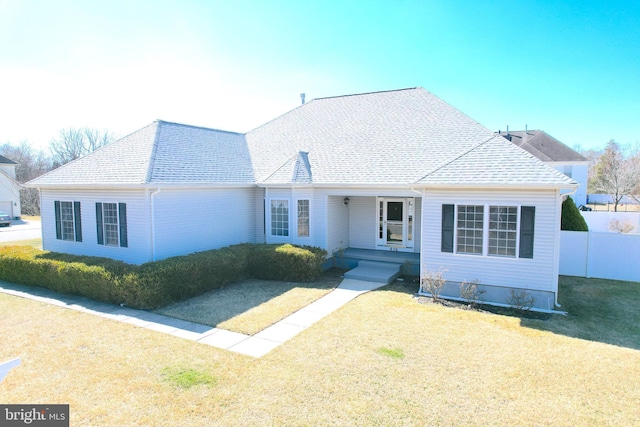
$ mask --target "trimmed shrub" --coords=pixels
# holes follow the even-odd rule
[[[308,281],[319,277],[326,252],[317,248],[306,247],[302,248],[289,245],[261,245],[244,244],[175,257],[138,266],[106,258],[79,256],[48,252],[25,246],[17,246],[0,248],[0,280],[47,288],[59,292],[84,296],[96,300],[145,309],[151,309],[194,296],[249,277],[274,280],[297,281]]]
[[[76,257],[69,255],[54,254],[29,247],[15,246],[3,248],[0,252],[0,279],[33,286],[43,287],[63,293],[75,294],[102,301],[113,303],[122,303],[125,299],[122,291],[128,287],[120,282],[127,276],[124,274],[137,267],[106,258]],[[73,259],[81,260],[85,262],[77,262]]]
[[[137,291],[145,294],[143,298],[151,307],[158,307],[168,303],[185,299],[249,277],[247,269],[248,259],[251,249],[249,245],[238,245],[220,249],[194,253],[189,255],[174,257],[140,266],[140,281],[141,287]]]
[[[561,230],[574,231],[588,231],[588,227],[587,224],[579,210],[570,196],[568,196],[562,204],[561,225]]]
[[[307,246],[299,247],[288,244],[282,245],[255,245],[249,261],[249,270],[251,277],[268,280],[301,281],[311,281],[319,277],[322,271],[322,265],[327,254],[327,252],[321,249]]]

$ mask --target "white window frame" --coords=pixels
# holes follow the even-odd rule
[[[76,236],[75,229],[76,221],[74,209],[74,205],[73,201],[64,201],[60,201],[60,218],[61,240],[66,241],[76,241]],[[64,206],[68,206],[70,214],[71,220],[65,218]],[[65,225],[69,224],[71,225],[70,233],[67,232]]]
[[[302,199],[296,199],[296,208],[297,220],[296,225],[297,231],[296,233],[298,238],[309,238],[311,234],[310,231],[311,223],[310,219],[311,211],[311,201],[307,197]],[[300,202],[306,202],[306,216],[301,217]],[[306,220],[306,226],[300,227],[300,220]],[[301,228],[306,230],[306,234],[301,234]]]
[[[454,245],[453,249],[455,254],[459,255],[482,256],[510,259],[527,259],[525,258],[520,258],[520,237],[521,215],[521,203],[515,203],[502,202],[494,203],[484,203],[470,202],[468,203],[456,203],[454,212]],[[490,251],[491,230],[490,225],[491,208],[516,208],[515,238],[515,250],[513,255],[495,254]],[[458,250],[458,240],[459,234],[458,219],[459,207],[463,206],[483,206],[482,248],[482,252],[464,252]]]
[[[102,222],[104,245],[109,246],[120,247],[120,235],[119,212],[119,204],[110,202],[102,202]],[[107,223],[107,205],[111,205],[115,206],[115,223],[111,222]],[[115,242],[113,237],[115,232]]]
[[[487,230],[488,237],[487,250],[487,256],[493,256],[511,258],[518,258],[519,240],[520,212],[519,206],[505,205],[489,205],[489,218]],[[492,215],[499,215],[515,216],[515,223],[508,218],[505,223],[500,217],[497,223],[500,227],[496,228],[492,228]],[[515,210],[515,212],[491,212],[495,208],[502,209]],[[510,247],[509,242],[513,242],[513,248]],[[508,237],[511,233],[515,236],[512,238]],[[513,249],[513,253],[508,253],[509,249]],[[492,244],[493,240],[497,244]],[[491,235],[495,233],[498,235]]]
[[[272,238],[289,239],[291,232],[291,218],[290,200],[285,198],[271,198],[269,201],[269,233]],[[276,217],[274,218],[274,203],[279,203],[277,202],[284,203],[287,212],[278,219],[278,215],[282,215],[276,212]],[[286,230],[283,226],[285,223],[286,218]],[[279,209],[276,205],[275,209]]]
[[[470,255],[480,256],[484,255],[485,248],[484,239],[486,235],[485,231],[486,229],[486,206],[483,205],[477,204],[462,204],[456,205],[455,212],[455,224],[454,247],[455,253]],[[470,208],[481,208],[482,222],[481,221],[482,227],[480,228],[466,226],[469,222],[477,223],[479,220],[467,218],[460,218],[461,213],[460,209],[461,207]],[[460,250],[461,244],[459,239],[467,239],[474,243],[466,243],[461,246],[468,247],[479,247],[480,251],[464,251]],[[461,231],[470,235],[461,236]],[[479,238],[480,242],[480,246],[476,242]],[[474,234],[480,233],[479,237]],[[464,226],[459,225],[465,222]],[[474,212],[474,216],[479,213]]]

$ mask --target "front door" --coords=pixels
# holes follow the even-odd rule
[[[378,217],[377,246],[387,247],[392,249],[401,250],[413,249],[414,198],[387,198],[379,197],[377,200]]]

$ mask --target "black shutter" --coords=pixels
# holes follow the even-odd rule
[[[62,238],[62,231],[61,216],[61,212],[60,201],[54,201],[55,222],[56,230],[56,239],[61,240]]]
[[[56,239],[61,240],[62,238],[62,220],[60,212],[60,203],[57,199],[53,204],[53,210],[55,214],[56,220]]]
[[[119,210],[120,244],[121,247],[128,247],[127,232],[126,203],[119,203]]]
[[[521,209],[520,236],[519,258],[533,258],[534,237],[535,215],[535,207],[529,206],[522,206]]]
[[[96,216],[97,238],[97,243],[101,245],[104,245],[104,239],[103,220],[102,203],[97,202],[96,205]]]
[[[81,213],[81,207],[80,202],[75,201],[74,204],[74,208],[75,230],[75,241],[78,242],[82,242],[82,236]]]
[[[454,240],[455,206],[451,204],[442,205],[442,216],[441,239],[441,252],[447,252],[454,253]]]

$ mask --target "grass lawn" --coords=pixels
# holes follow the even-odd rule
[[[42,238],[34,238],[36,239],[31,239],[15,241],[4,242],[0,242],[0,247],[11,246],[29,246],[40,249],[42,248]]]
[[[214,290],[203,295],[183,301],[155,310],[156,313],[246,334],[253,335],[322,297],[340,284],[342,271],[331,270],[318,281],[311,283],[300,283],[269,281],[252,279]]]
[[[640,343],[637,312],[640,283],[561,278],[561,299],[570,316],[553,316],[548,320],[535,320],[453,308],[435,304],[418,304],[413,297],[414,287],[396,284],[362,295],[260,359],[255,359],[82,313],[0,294],[0,361],[22,357],[22,365],[12,370],[0,385],[0,403],[69,403],[72,425],[210,426],[215,425],[514,425],[640,425]]]

